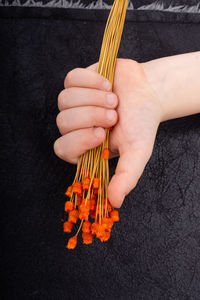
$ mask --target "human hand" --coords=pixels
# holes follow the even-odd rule
[[[132,60],[126,59],[117,59],[113,89],[113,94],[112,103],[106,102],[106,96],[112,94],[108,92],[110,86],[103,86],[105,79],[95,72],[97,64],[91,66],[85,69],[75,69],[68,73],[65,79],[65,89],[59,94],[58,101],[58,105],[60,112],[57,117],[57,125],[62,135],[54,144],[54,151],[60,158],[72,163],[76,163],[79,156],[88,150],[101,144],[105,138],[105,133],[103,128],[108,128],[115,125],[114,129],[110,133],[110,157],[119,156],[119,159],[115,173],[109,184],[108,191],[108,197],[111,203],[115,207],[120,207],[125,197],[136,185],[152,153],[157,130],[160,123],[163,117],[163,112],[160,100],[158,95],[154,90],[145,72],[145,64],[140,64]]]

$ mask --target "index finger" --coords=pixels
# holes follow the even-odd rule
[[[86,69],[94,71],[97,71],[98,63],[99,62],[95,63],[87,67]]]
[[[76,87],[89,88],[94,89],[98,89],[106,91],[110,91],[112,86],[110,81],[98,73],[90,69],[84,68],[75,68],[67,74],[64,83],[65,88]],[[91,67],[95,69],[95,66]]]

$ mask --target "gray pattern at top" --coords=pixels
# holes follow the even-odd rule
[[[85,9],[110,9],[112,6],[102,0],[93,1],[89,4],[85,4],[82,0],[45,0],[47,1],[37,0],[0,0],[0,6],[13,6],[36,7],[47,7],[62,8]],[[128,10],[151,10],[160,11],[177,12],[196,13],[200,13],[200,1],[193,5],[184,4],[182,5],[178,5],[172,1],[168,4],[164,1],[155,1],[150,4],[140,6],[135,8],[134,4],[134,0],[128,0]]]

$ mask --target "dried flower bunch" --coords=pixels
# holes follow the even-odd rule
[[[82,227],[82,236],[84,244],[91,244],[93,240],[93,234],[103,242],[107,241],[110,237],[112,227],[114,222],[119,221],[119,215],[117,210],[113,209],[109,201],[107,192],[109,181],[109,167],[108,163],[109,155],[109,135],[112,128],[109,129],[105,128],[106,139],[101,145],[94,149],[89,150],[79,158],[77,169],[73,184],[67,190],[65,194],[70,198],[65,204],[65,211],[68,215],[68,220],[64,222],[64,232],[70,233],[74,224],[80,219],[80,225],[76,234],[68,240],[67,249],[74,249],[77,244],[77,236]],[[127,6],[127,0],[115,0],[111,9],[107,22],[104,34],[99,61],[98,65],[97,72],[113,83],[116,60],[124,24]]]

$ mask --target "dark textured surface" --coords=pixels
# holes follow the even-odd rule
[[[78,12],[83,20],[74,20],[67,17],[59,19],[57,10],[49,9],[36,18],[34,9],[29,8],[29,18],[25,11],[15,7],[9,19],[8,11],[1,7],[0,38],[1,42],[0,89],[1,109],[0,113],[1,139],[1,229],[3,234],[1,239],[3,280],[0,284],[3,288],[1,299],[37,299],[62,300],[103,299],[188,300],[200,300],[200,161],[199,157],[200,141],[200,115],[166,122],[160,126],[153,155],[137,187],[127,198],[120,211],[120,222],[114,226],[111,238],[105,245],[97,241],[90,246],[82,245],[80,239],[77,249],[72,252],[65,250],[66,237],[62,231],[63,206],[65,201],[64,192],[73,179],[75,167],[60,160],[53,154],[53,143],[59,135],[55,122],[57,111],[57,96],[63,87],[63,81],[67,72],[73,68],[80,66],[84,67],[95,62],[98,58],[105,21],[89,21],[84,12]],[[200,16],[196,15],[193,22],[188,15],[177,16],[176,20],[169,21],[170,14],[162,14],[162,23],[153,21],[155,16],[148,12],[140,12],[136,17],[133,11],[131,21],[126,23],[119,56],[132,58],[142,61],[164,56],[193,51],[200,49]],[[111,162],[111,174],[114,170],[116,161]]]

